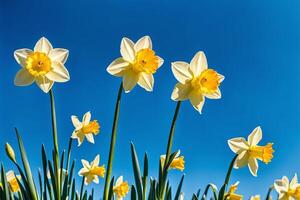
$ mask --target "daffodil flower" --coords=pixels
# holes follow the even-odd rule
[[[252,196],[251,195],[250,200],[260,200],[260,195],[254,195],[256,196]]]
[[[122,200],[127,194],[129,191],[129,186],[127,181],[124,182],[123,180],[123,176],[120,176],[117,180],[115,186],[113,187],[113,191],[116,195],[118,200]]]
[[[243,198],[243,196],[235,193],[239,184],[239,182],[234,183],[236,184],[231,185],[227,194],[225,194],[226,200],[242,200]]]
[[[7,172],[6,175],[7,181],[9,185],[10,189],[13,193],[20,191],[20,187],[18,183],[18,179],[19,180],[22,178],[18,175],[19,176],[14,175],[16,174],[11,170]]]
[[[177,169],[183,171],[184,169],[185,164],[184,157],[185,156],[180,156],[180,150],[179,150],[176,155],[174,159],[173,160],[170,165],[170,169]],[[161,155],[160,159],[162,167],[163,167],[165,163],[166,155]]]
[[[228,144],[231,150],[238,155],[234,165],[234,168],[239,168],[243,167],[248,164],[249,169],[253,176],[257,176],[258,164],[257,159],[263,161],[266,165],[270,162],[273,157],[273,143],[268,143],[267,145],[263,146],[258,146],[258,143],[261,141],[262,137],[262,131],[260,127],[256,127],[248,137],[248,141],[241,137],[235,138],[228,140]]]
[[[42,91],[46,92],[47,94],[52,87],[54,82],[64,82],[69,81],[70,77],[68,72],[64,65],[68,57],[68,50],[60,48],[53,48],[50,42],[43,36],[36,44],[33,51],[29,49],[25,48],[17,50],[13,53],[15,58],[18,63],[23,69],[19,70],[15,77],[14,83],[18,86],[26,86],[31,84],[35,81]]]
[[[83,159],[81,160],[83,167],[79,172],[79,176],[84,176],[85,178],[85,185],[89,185],[92,181],[93,182],[97,184],[99,183],[99,179],[98,176],[102,177],[103,178],[105,174],[105,169],[104,165],[100,166],[99,165],[100,161],[100,157],[101,156],[97,155],[94,160],[90,163],[87,161]]]
[[[281,179],[277,180],[275,180],[274,186],[279,195],[279,200],[290,200],[294,199],[295,200],[299,200],[300,198],[300,185],[298,182],[297,174],[295,174],[295,175],[291,181],[285,176]]]
[[[123,77],[123,87],[126,93],[130,92],[135,86],[137,84],[139,85],[147,91],[152,91],[154,84],[154,79],[153,75],[157,70],[163,63],[163,59],[156,55],[152,48],[152,42],[150,36],[144,36],[135,43],[129,39],[125,37],[121,40],[120,52],[122,57],[116,59],[108,66],[107,71],[112,75],[119,77]]]
[[[201,113],[205,101],[205,97],[212,99],[217,99],[221,98],[221,93],[219,87],[221,83],[224,79],[224,76],[218,73],[212,69],[208,69],[207,61],[204,52],[200,51],[193,57],[190,63],[179,61],[172,63],[172,70],[175,78],[180,82],[176,84],[172,94],[171,99],[175,101],[183,101],[189,99],[193,107]]]
[[[85,136],[87,139],[90,143],[94,143],[94,139],[93,134],[96,135],[99,133],[100,127],[99,123],[95,120],[91,121],[91,114],[92,113],[88,112],[83,116],[82,122],[80,122],[77,116],[71,116],[71,119],[75,129],[72,134],[71,138],[79,140],[78,141],[78,146],[80,146],[84,140]]]

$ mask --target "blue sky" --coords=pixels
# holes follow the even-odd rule
[[[145,35],[151,36],[155,51],[166,61],[155,75],[155,87],[153,92],[149,93],[138,87],[128,94],[124,95],[122,101],[113,175],[124,175],[129,182],[133,181],[130,153],[130,141],[134,141],[140,158],[146,150],[150,158],[150,176],[157,176],[157,165],[159,156],[165,152],[169,128],[176,103],[169,98],[176,81],[171,72],[170,63],[178,60],[189,61],[198,50],[205,51],[210,66],[226,77],[221,87],[223,99],[206,101],[202,115],[196,112],[188,102],[183,102],[177,124],[173,149],[180,149],[185,156],[186,164],[184,190],[188,198],[200,187],[212,182],[220,186],[225,176],[229,163],[234,155],[227,145],[227,140],[233,137],[246,136],[259,124],[263,129],[263,143],[274,142],[275,153],[273,161],[267,166],[260,162],[260,166],[257,178],[253,177],[247,168],[233,171],[231,182],[240,181],[239,192],[247,196],[254,194],[265,195],[268,188],[275,178],[300,172],[299,150],[298,146],[300,126],[298,117],[300,113],[300,96],[298,92],[300,88],[300,41],[299,0],[286,1],[262,0],[244,1],[231,0],[227,1],[210,0],[172,1],[161,0],[153,1],[122,0],[104,1],[91,0],[87,1],[56,0],[50,1],[17,1],[1,0],[0,13],[0,122],[0,146],[4,146],[5,142],[9,142],[16,148],[16,139],[12,127],[18,127],[23,137],[32,166],[35,170],[41,166],[40,150],[42,142],[50,153],[52,146],[49,95],[45,94],[35,85],[28,87],[17,87],[13,85],[14,76],[20,68],[13,58],[14,50],[25,47],[32,48],[37,40],[43,36],[47,37],[55,47],[69,48],[70,54],[66,65],[72,78],[68,83],[54,85],[58,124],[60,148],[66,147],[73,128],[70,118],[72,114],[80,116],[90,110],[94,119],[98,119],[101,124],[101,134],[97,135],[95,146],[85,142],[79,149],[74,145],[73,155],[77,161],[77,170],[81,167],[80,158],[92,160],[96,154],[101,154],[101,163],[107,163],[110,136],[115,100],[121,79],[113,77],[106,72],[106,68],[112,60],[120,56],[119,49],[121,38],[126,36],[135,41]],[[171,171],[170,180],[177,186],[182,173],[178,171]],[[6,164],[6,168],[13,167],[0,148],[0,160]],[[95,185],[98,194],[102,192],[104,179],[99,186]]]

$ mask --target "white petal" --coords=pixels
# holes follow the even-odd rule
[[[122,182],[123,184],[123,176],[121,176],[117,179],[116,184],[115,186],[119,186]]]
[[[158,68],[162,66],[164,62],[164,61],[161,57],[157,56],[158,60]]]
[[[181,83],[185,83],[190,80],[191,80],[193,76],[189,68],[190,68],[190,65],[188,63],[179,61],[178,62],[174,62],[170,65],[172,65],[172,71],[176,79]]]
[[[85,136],[82,132],[78,131],[75,133],[77,134],[78,146],[79,146],[83,143]]]
[[[88,161],[83,159],[82,158],[81,162],[85,169],[86,167],[87,169],[90,168],[90,165]]]
[[[69,53],[70,52],[66,49],[60,48],[54,48],[56,49],[52,49],[49,54],[49,56],[53,62],[61,62],[63,64],[65,63],[68,57]]]
[[[53,62],[52,65],[53,69],[46,74],[46,77],[53,81],[58,82],[65,82],[69,80],[70,78],[69,72],[68,71],[65,67],[61,62]]]
[[[248,144],[249,142],[250,146],[254,146],[258,144],[261,141],[262,137],[262,131],[259,125],[258,127],[256,127],[248,137]]]
[[[34,48],[34,51],[37,52],[42,52],[48,55],[53,48],[51,44],[48,40],[47,38],[43,37],[36,43],[36,44]]]
[[[93,134],[87,134],[85,135],[87,139],[89,142],[94,144],[94,139]]]
[[[151,92],[152,90],[153,92],[154,80],[153,75],[151,74],[144,73],[142,72],[139,77],[138,84],[147,91]]]
[[[187,84],[177,83],[175,86],[171,96],[171,99],[175,101],[181,101],[185,100],[189,98],[189,95],[192,90],[189,84]]]
[[[134,87],[137,83],[139,79],[139,75],[132,70],[126,70],[126,72],[124,72],[123,81],[123,87],[126,93],[130,92]]]
[[[289,188],[289,184],[288,184],[284,181],[282,180],[284,179],[277,179],[279,180],[275,180],[274,186],[276,191],[279,193],[283,192],[287,192]]]
[[[248,161],[248,166],[250,171],[253,176],[257,176],[258,167],[258,163],[256,159],[254,158],[249,158]]]
[[[196,91],[191,91],[189,94],[189,99],[194,108],[201,114],[203,106],[205,102],[205,100],[204,96],[200,93]]]
[[[97,184],[99,183],[99,179],[97,175],[94,175],[94,177],[93,182]]]
[[[14,80],[14,84],[17,86],[25,86],[29,85],[33,83],[35,79],[34,76],[33,76],[29,73],[27,69],[23,68],[22,69],[18,71],[16,75]]]
[[[206,97],[210,99],[220,99],[221,97],[221,92],[219,88],[213,93],[211,94],[205,94],[205,98]]]
[[[223,81],[225,78],[223,75],[219,74],[218,75],[219,79],[219,83],[223,82]]]
[[[249,156],[247,152],[248,151],[242,151],[238,156],[235,162],[234,167],[235,168],[241,168],[247,165],[248,163]]]
[[[26,64],[25,62],[28,56],[28,55],[32,53],[32,50],[25,48],[23,49],[19,49],[14,52],[14,57],[18,64],[20,64],[23,68]]]
[[[194,76],[199,76],[203,70],[207,69],[207,62],[206,57],[204,53],[205,52],[200,51],[196,53],[192,60],[190,64],[191,71],[193,72]]]
[[[297,175],[296,173],[290,183],[290,188],[292,189],[296,189],[296,187],[294,187],[298,185],[298,180]]]
[[[121,54],[124,59],[125,60],[129,62],[133,62],[135,58],[134,43],[129,39],[125,37],[124,37],[121,42],[121,45],[120,50]]]
[[[233,152],[238,154],[242,152],[243,151],[247,150],[249,147],[249,146],[244,138],[240,137],[236,138],[233,138],[229,140],[228,139],[228,144],[230,148]]]
[[[143,49],[148,49],[146,48],[152,49],[152,42],[150,37],[149,36],[145,36],[141,38],[136,42],[136,44],[134,46],[135,52],[137,52]]]
[[[92,163],[92,166],[98,166],[100,161],[100,155],[97,155]]]
[[[48,77],[43,76],[40,76],[36,77],[36,82],[39,87],[40,87],[40,89],[46,93],[50,92],[49,91],[52,87],[54,82],[47,78]]]
[[[118,76],[122,76],[123,73],[122,72],[127,69],[130,64],[131,63],[129,63],[122,58],[119,58],[115,60],[107,67],[107,72],[112,75]]]
[[[84,114],[82,122],[83,122],[83,125],[88,125],[90,123],[91,117],[91,113],[89,110],[88,112]]]
[[[82,128],[82,124],[79,120],[77,116],[73,115],[72,114],[71,119],[73,124],[76,129],[81,128]]]

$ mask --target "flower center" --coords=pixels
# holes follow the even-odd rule
[[[121,184],[115,187],[114,187],[113,191],[116,193],[119,198],[122,198],[126,196],[126,195],[129,191],[129,186],[127,182],[122,182]]]
[[[105,171],[105,170],[104,166],[97,166],[95,167],[89,171],[90,174],[99,176],[104,177]]]
[[[17,178],[15,178],[11,180],[10,179],[9,183],[11,190],[13,193],[19,191],[20,188],[18,183]]]
[[[272,143],[269,143],[265,146],[254,146],[249,148],[248,152],[250,155],[250,156],[258,159],[266,163],[267,165],[270,162],[273,157],[273,153],[274,151],[272,147],[273,145]]]
[[[193,88],[200,91],[205,94],[211,94],[215,92],[218,88],[220,84],[220,79],[217,72],[211,69],[206,69],[197,77],[193,78],[191,82]]]
[[[25,62],[26,64],[26,68],[32,76],[39,76],[47,74],[51,69],[51,61],[49,57],[44,53],[39,52],[35,52],[28,55]]]
[[[144,72],[150,74],[151,74],[155,73],[158,67],[158,58],[153,50],[146,48],[148,49],[143,49],[137,52],[134,63],[133,64],[133,70],[137,72]]]
[[[99,132],[100,126],[98,122],[96,121],[98,120],[95,120],[89,123],[89,124],[82,127],[81,130],[83,134],[91,134],[89,133],[98,134]]]
[[[184,170],[184,163],[185,165],[184,157],[182,156],[177,158],[176,158],[171,162],[170,167],[171,168],[173,168],[181,170],[181,171]]]

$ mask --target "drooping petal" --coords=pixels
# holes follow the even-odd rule
[[[251,158],[251,156],[248,160],[248,166],[250,171],[253,176],[257,176],[258,167],[258,163],[256,158]]]
[[[158,68],[162,66],[164,62],[164,61],[161,57],[157,56],[158,60]]]
[[[210,99],[220,99],[221,97],[221,92],[219,88],[213,93],[211,94],[205,94],[205,98],[206,97]]]
[[[65,63],[68,57],[69,53],[70,52],[66,49],[60,48],[54,48],[56,49],[52,49],[49,54],[49,56],[53,62],[61,62],[63,64]]]
[[[95,175],[93,181],[94,183],[98,184],[99,183],[99,179],[98,176]]]
[[[147,91],[151,92],[152,90],[153,92],[154,80],[153,75],[151,74],[149,74],[142,72],[139,77],[138,82],[139,85]]]
[[[82,124],[79,120],[77,116],[73,115],[72,114],[71,119],[73,124],[76,129],[77,130],[81,128],[82,128]]]
[[[134,43],[129,39],[125,37],[124,37],[121,42],[121,44],[120,51],[123,58],[125,60],[131,63],[133,62],[135,58]]]
[[[190,92],[189,95],[189,99],[194,108],[201,114],[203,106],[205,102],[205,99],[203,95],[197,91],[194,91],[194,90]]]
[[[89,110],[88,112],[84,114],[83,119],[82,121],[84,126],[88,125],[90,123],[91,117],[91,113]]]
[[[49,91],[52,87],[54,82],[46,77],[44,76],[39,76],[37,77],[36,78],[36,82],[37,84],[43,92],[48,93]]]
[[[95,143],[94,140],[93,134],[85,134],[86,138],[90,143],[94,144]]]
[[[183,84],[192,79],[193,76],[189,68],[190,68],[190,65],[188,63],[179,61],[178,62],[174,62],[170,65],[172,65],[172,71],[176,79],[181,83],[183,83]]]
[[[61,62],[53,62],[52,65],[53,69],[46,74],[46,77],[51,80],[57,82],[65,82],[69,80],[70,78],[69,72],[68,71],[65,67]]]
[[[207,69],[208,65],[207,67],[207,62],[206,57],[204,53],[205,52],[200,51],[196,53],[192,60],[190,64],[190,68],[193,73],[194,76],[196,77],[200,75],[203,70]]]
[[[262,131],[260,127],[261,126],[259,126],[255,128],[248,137],[248,144],[249,142],[250,146],[254,146],[258,144],[261,141],[262,137]]]
[[[143,49],[148,49],[146,48],[152,49],[152,42],[150,37],[149,36],[145,36],[141,38],[136,42],[135,46],[134,44],[134,48],[135,52],[137,52]]]
[[[247,165],[248,164],[249,154],[248,155],[247,151],[242,151],[238,156],[235,162],[234,167],[235,168],[241,168]]]
[[[112,75],[117,76],[122,76],[123,73],[122,72],[127,69],[130,64],[131,63],[129,63],[122,58],[121,57],[117,59],[112,62],[107,68],[107,72]]]
[[[139,75],[132,70],[127,70],[124,72],[123,79],[123,87],[126,93],[130,92],[134,87],[137,83],[139,79]]]
[[[47,38],[43,37],[36,43],[36,44],[34,48],[34,51],[37,52],[42,52],[48,55],[53,48],[51,44],[48,40]]]
[[[83,143],[85,136],[81,131],[74,131],[72,135],[73,140],[74,139],[77,139],[78,143],[78,147],[81,146],[82,142]]]
[[[189,95],[192,90],[189,84],[187,84],[177,83],[175,86],[171,96],[171,99],[175,101],[181,101],[185,100],[189,98]]]
[[[95,176],[91,174],[87,174],[89,175],[85,177],[85,185],[88,185],[92,183],[94,179]]]
[[[18,64],[20,64],[23,68],[26,64],[25,62],[29,54],[31,54],[33,51],[29,49],[25,48],[23,49],[19,49],[14,52],[14,57]]]
[[[27,69],[23,68],[22,69],[18,71],[16,75],[14,80],[14,84],[17,86],[25,86],[29,85],[33,83],[35,79],[34,76],[33,76],[29,73]]]
[[[117,179],[115,187],[116,186],[122,185],[121,184],[123,181],[123,176],[121,176]]]
[[[228,144],[230,148],[233,152],[238,154],[243,151],[247,150],[249,147],[249,146],[245,139],[241,137],[236,137],[238,138],[233,138],[229,140],[228,139]]]

